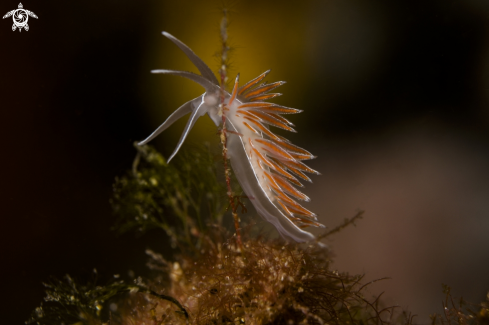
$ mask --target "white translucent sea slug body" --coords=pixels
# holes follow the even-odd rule
[[[301,161],[315,158],[311,153],[294,145],[286,139],[271,132],[268,126],[272,126],[295,132],[292,128],[293,124],[280,115],[298,113],[302,111],[265,101],[281,94],[267,93],[285,82],[260,83],[270,71],[267,71],[238,89],[238,76],[232,93],[225,92],[224,107],[220,110],[221,90],[217,79],[211,70],[190,48],[168,33],[162,33],[180,48],[200,71],[201,75],[185,71],[167,70],[152,70],[153,73],[171,74],[188,78],[205,88],[205,93],[198,97],[187,102],[175,111],[146,139],[138,144],[144,145],[180,118],[189,113],[190,117],[176,148],[168,161],[175,156],[197,119],[207,113],[218,127],[222,122],[222,114],[225,114],[227,137],[227,155],[231,162],[232,168],[241,186],[260,216],[274,225],[281,235],[286,239],[301,242],[313,240],[314,236],[302,229],[309,226],[325,227],[318,222],[315,214],[301,206],[296,200],[310,201],[309,198],[292,185],[302,187],[299,179],[310,181],[306,173],[320,174],[306,165]]]

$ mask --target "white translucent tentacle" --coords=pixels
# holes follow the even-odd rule
[[[217,79],[213,72],[189,47],[169,33],[163,31],[162,34],[169,39],[179,47],[187,56],[197,68],[204,77],[215,85],[219,84]]]
[[[174,75],[184,77],[189,79],[197,83],[206,89],[207,92],[216,91],[219,87],[204,77],[191,72],[175,70],[169,70],[163,69],[161,70],[154,70],[150,71],[153,73],[157,73]]]
[[[141,146],[147,143],[153,139],[179,119],[192,111],[192,101],[200,99],[200,96],[187,102],[180,107],[171,114],[151,135],[144,140],[137,144]]]
[[[204,100],[205,92],[202,96],[193,100],[193,105],[198,107],[194,109],[191,115],[181,136],[176,148],[168,160],[168,164],[172,159],[175,155],[176,155],[186,138],[189,132],[194,125],[197,119],[202,116],[208,111],[208,107],[204,104]]]

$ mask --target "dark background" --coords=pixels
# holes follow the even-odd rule
[[[332,227],[362,208],[367,211],[365,220],[329,244],[336,250],[338,270],[365,273],[368,278],[390,276],[394,279],[383,286],[389,301],[420,315],[419,321],[426,321],[428,313],[441,312],[442,282],[452,286],[455,293],[475,302],[481,301],[489,288],[489,171],[489,1],[403,1],[252,1],[233,2],[229,34],[234,47],[232,76],[239,71],[243,82],[272,67],[270,81],[287,80],[278,103],[305,110],[292,118],[299,132],[289,137],[320,157],[310,164],[323,173],[307,191],[322,222]],[[174,77],[149,74],[151,68],[193,69],[182,53],[159,33],[165,29],[186,43],[216,71],[218,66],[213,54],[219,50],[220,1],[35,1],[23,2],[24,8],[33,11],[40,19],[29,18],[30,31],[11,32],[12,18],[0,21],[0,134],[4,144],[0,172],[0,272],[3,290],[0,309],[2,324],[21,324],[44,297],[42,282],[68,273],[83,279],[95,267],[102,278],[131,270],[144,275],[145,247],[165,252],[159,233],[153,232],[138,239],[133,233],[118,238],[110,229],[115,220],[109,204],[114,178],[129,169],[135,153],[132,142],[146,137],[173,109],[202,92],[197,85]],[[187,142],[200,144],[202,138],[216,142],[213,124],[206,118],[196,126]],[[154,142],[168,156],[176,142],[184,120]],[[2,15],[18,6],[17,1],[3,1],[0,7]]]

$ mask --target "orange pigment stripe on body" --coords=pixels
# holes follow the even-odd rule
[[[268,128],[258,121],[255,122],[256,125],[260,130],[271,138],[275,140],[277,140],[278,139],[276,135],[269,130]]]
[[[286,143],[290,143],[291,145],[291,141],[286,138],[282,136],[277,136],[281,139],[280,140]]]
[[[287,166],[277,159],[274,159],[274,162],[281,166],[282,168],[287,169],[295,174],[301,178],[309,182],[312,182],[310,178],[299,170],[290,166]]]
[[[278,81],[270,84],[266,84],[254,89],[254,90],[245,95],[245,98],[250,99],[250,97],[252,97],[260,95],[272,90],[286,83],[287,82],[282,81]]]
[[[287,196],[285,195],[277,195],[277,200],[281,201],[287,206],[287,210],[295,214],[301,215],[305,219],[313,221],[317,221],[316,215],[315,213],[303,208],[302,206]]]
[[[273,169],[273,172],[275,172],[281,176],[282,176],[286,177],[287,181],[299,187],[303,187],[305,186],[296,179],[298,178],[296,178],[281,168],[277,166],[278,167],[277,169]],[[283,170],[283,175],[282,173]]]
[[[258,119],[257,116],[253,115],[250,111],[242,110],[239,109],[236,111],[243,115],[253,119]]]
[[[239,78],[239,73],[238,73],[236,78],[234,87],[232,95],[229,101],[228,106],[230,106],[236,97],[238,88]]]
[[[283,114],[294,114],[302,112],[302,110],[287,107],[278,105],[269,105],[267,106],[262,105],[254,107],[252,106],[247,106],[250,110],[257,111],[269,112]]]
[[[243,118],[253,123],[253,125],[259,129],[261,131],[266,134],[270,137],[275,140],[277,140],[277,138],[275,134],[274,134],[258,121],[250,117],[246,116],[243,117]],[[243,123],[245,123],[244,121]]]
[[[320,173],[314,170],[303,163],[299,161],[293,160],[282,160],[282,161],[287,167],[291,166],[290,167],[303,171],[314,174],[319,175]]]
[[[291,219],[293,218],[289,218],[294,216],[292,212],[288,210],[287,206],[286,206],[279,200],[277,201],[281,207],[286,213],[286,214],[291,217],[288,218],[292,220],[290,221],[295,221]]]
[[[270,181],[265,182],[267,183],[269,190],[274,194],[272,195],[276,195],[278,193],[283,193],[279,187],[275,184],[270,182]]]
[[[261,170],[265,170],[266,169],[262,166],[262,162],[257,158],[256,157],[257,164]]]
[[[277,199],[279,199],[286,204],[293,205],[298,205],[298,203],[288,196],[282,193],[283,194],[277,194]]]
[[[303,185],[298,181],[296,177],[295,177],[289,173],[281,166],[275,163],[275,161],[270,161],[274,167],[273,168],[274,170],[291,181],[293,183],[300,187],[303,187]]]
[[[277,184],[282,190],[282,191],[287,193],[297,198],[308,202],[311,199],[304,194],[300,192],[291,185],[287,180],[282,177],[278,175],[269,175],[274,178],[275,184]]]
[[[279,146],[277,145],[272,141],[264,139],[255,139],[255,141],[261,144],[262,144],[263,148],[271,154],[276,157],[281,159],[285,159],[287,161],[294,160],[294,158],[285,150]]]
[[[243,118],[244,119],[249,121],[253,123],[254,124],[258,123],[258,122],[255,118],[251,116],[246,114],[241,114],[244,115]]]
[[[275,193],[279,194],[286,195],[280,187],[276,184],[274,179],[268,172],[264,171],[263,173],[265,177],[264,177],[267,182],[267,183],[271,189],[273,189]]]
[[[323,228],[323,225],[320,225],[319,223],[308,220],[302,219],[294,216],[289,218],[294,224],[300,228],[306,228],[312,226],[320,227]],[[316,226],[317,225],[319,226]]]
[[[244,108],[249,108],[254,107],[252,108],[261,107],[259,108],[264,107],[276,106],[278,105],[274,103],[262,102],[247,102],[249,103],[244,103],[242,104],[238,107],[239,109]]]
[[[289,165],[287,168],[288,169],[293,173],[303,179],[309,182],[312,182],[312,180],[305,174],[301,171],[297,169],[293,168],[292,169]]]
[[[267,94],[259,96],[258,96],[251,98],[248,99],[250,102],[257,101],[269,100],[270,99],[281,96],[283,94],[279,93],[273,93],[271,94]]]
[[[290,154],[297,160],[308,160],[316,158],[315,156],[309,155],[302,155],[297,153],[291,152],[289,151]]]
[[[293,114],[302,112],[302,110],[287,107],[279,105],[274,103],[264,102],[249,102],[242,104],[237,108],[242,109],[248,108],[246,109],[257,111],[255,110],[262,111],[271,111],[275,113],[286,114]]]
[[[294,215],[291,219],[296,222],[300,222],[302,224],[309,224],[307,225],[320,224],[315,221],[316,220],[312,220],[305,218],[301,217],[303,216]],[[293,213],[292,210],[291,212]]]
[[[265,76],[272,70],[267,70],[259,76],[252,80],[247,83],[239,89],[238,94],[241,95],[248,90],[265,78]]]
[[[301,222],[303,223],[307,223],[305,224],[311,225],[315,227],[321,228],[325,228],[325,226],[317,222],[315,222],[307,220],[302,219]]]
[[[289,125],[290,126],[295,126],[294,124],[289,121],[285,118],[278,114],[274,113],[266,113],[269,115],[285,124]]]
[[[248,113],[251,114],[257,117],[263,122],[270,125],[284,129],[292,132],[296,132],[294,129],[278,120],[274,118],[268,114],[264,112],[253,111]]]
[[[264,125],[259,121],[258,121],[256,116],[251,114],[243,114],[245,119],[246,119],[253,122],[254,125],[258,128],[264,133],[274,140],[279,140],[278,136],[273,133]]]
[[[308,227],[312,226],[321,228],[325,228],[324,227],[323,225],[316,222],[305,222],[301,220],[302,221],[296,221],[294,222],[296,226],[302,229],[308,228]]]
[[[316,157],[306,150],[299,147],[289,142],[290,141],[284,138],[284,137],[276,135],[279,139],[278,144],[289,152],[311,157],[310,159],[315,158],[317,158]]]
[[[255,148],[253,146],[253,150],[259,159],[260,160],[267,166],[270,168],[275,169],[276,167],[276,165],[274,164],[263,155]]]
[[[253,132],[257,134],[258,135],[259,135],[261,134],[246,122],[244,120],[242,123],[249,129]]]
[[[250,143],[253,148],[253,150],[260,160],[266,165],[278,173],[286,177],[293,183],[298,186],[302,187],[305,185],[303,185],[293,176],[284,169],[267,158],[259,151],[255,148],[250,138]]]
[[[237,109],[239,110],[235,111],[245,118],[249,120],[257,121],[257,117],[251,114],[247,111]]]
[[[314,217],[317,216],[312,212],[304,208],[298,204],[297,204],[293,206],[284,202],[285,206],[286,204],[288,208],[288,210],[297,215],[303,216],[303,218],[313,221],[314,221],[318,220]]]

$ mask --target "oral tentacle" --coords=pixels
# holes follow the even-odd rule
[[[204,105],[204,94],[196,100],[200,99],[200,104],[199,102],[198,106],[192,113],[188,120],[184,130],[174,151],[168,160],[168,164],[170,162],[177,153],[178,152],[189,133],[198,118],[204,115],[208,111],[208,107]]]
[[[160,70],[152,70],[151,73],[157,73],[174,75],[186,78],[195,82],[204,87],[207,92],[213,92],[219,89],[219,86],[218,86],[214,84],[210,81],[202,76],[191,72],[175,70],[170,70],[162,69]]]
[[[179,119],[192,111],[192,102],[200,98],[200,96],[195,99],[193,99],[187,102],[180,107],[171,114],[164,123],[163,123],[149,136],[144,140],[137,144],[141,146],[146,144],[153,139]]]
[[[166,32],[161,33],[170,40],[180,48],[192,62],[197,68],[204,78],[205,78],[211,82],[215,85],[219,84],[217,79],[213,72],[190,48],[172,35]]]

